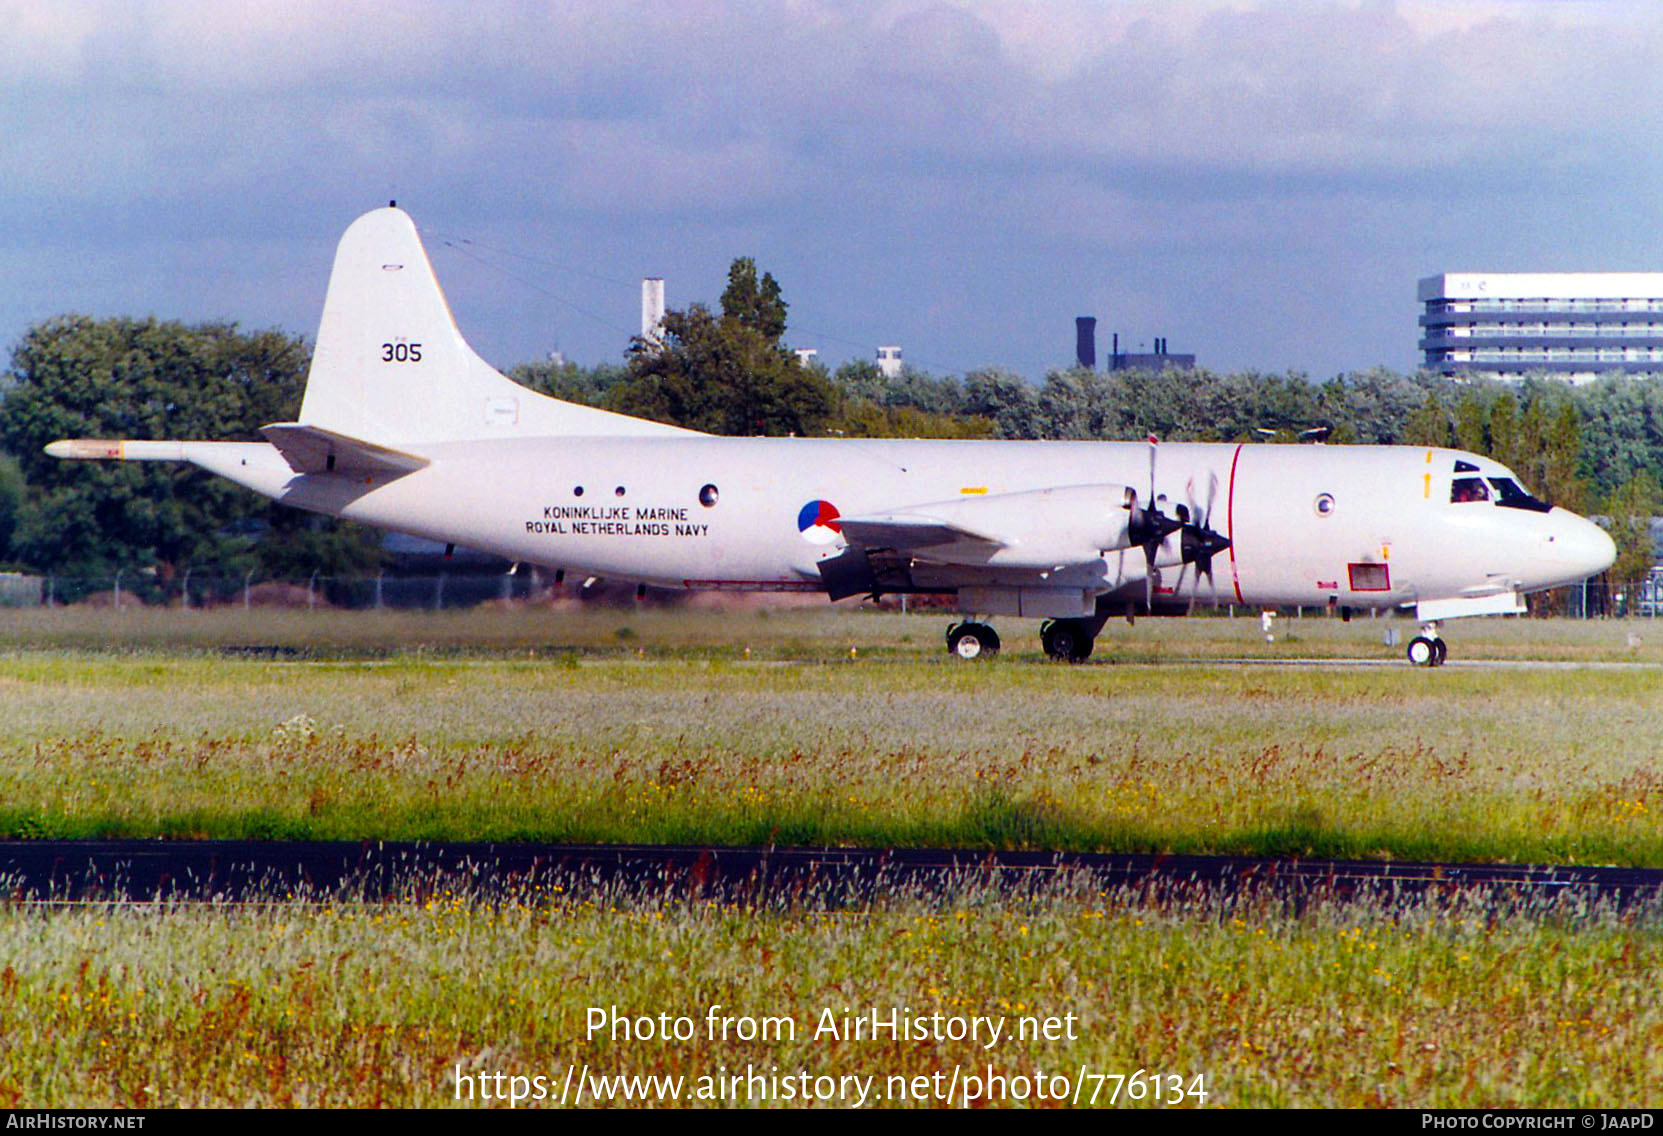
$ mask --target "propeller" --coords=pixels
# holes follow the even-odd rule
[[[1212,565],[1213,557],[1231,546],[1231,541],[1207,524],[1213,511],[1218,483],[1217,473],[1209,472],[1207,498],[1204,508],[1195,503],[1193,478],[1188,485],[1190,506],[1179,506],[1177,511],[1183,522],[1180,537],[1182,563],[1179,580],[1181,587],[1184,568],[1191,564],[1195,564],[1197,581],[1205,575],[1211,587],[1214,606],[1218,603],[1217,584]]]
[[[1146,593],[1146,610],[1152,612],[1154,581],[1157,569],[1155,563],[1160,547],[1170,534],[1185,527],[1185,521],[1161,513],[1155,490],[1155,480],[1158,442],[1151,434],[1147,439],[1149,444],[1149,479],[1150,489],[1147,507],[1138,508],[1134,502],[1128,532],[1131,542],[1142,547],[1146,561],[1145,589]]]

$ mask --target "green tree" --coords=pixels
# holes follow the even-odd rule
[[[931,412],[908,407],[886,407],[865,399],[844,397],[834,417],[827,424],[827,432],[852,437],[877,438],[992,438],[997,426],[989,419],[976,416]]]
[[[0,453],[0,563],[13,560],[12,539],[24,498],[25,487],[20,468],[15,458],[7,454]]]
[[[1663,386],[1654,379],[1609,375],[1570,391],[1583,423],[1580,465],[1598,491],[1609,494],[1644,468],[1656,479],[1663,475]]]
[[[1039,397],[1034,387],[1015,374],[999,369],[985,369],[969,372],[964,381],[965,398],[964,409],[967,413],[991,419],[997,424],[999,435],[1005,438],[1033,439],[1041,436],[1038,432]]]
[[[152,571],[163,582],[191,567],[245,569],[285,558],[284,536],[297,523],[284,515],[293,512],[185,463],[90,463],[57,461],[42,453],[47,442],[62,438],[259,440],[258,427],[295,416],[309,358],[303,341],[276,331],[244,333],[231,324],[186,325],[174,322],[68,315],[30,328],[14,350],[0,400],[0,445],[15,454],[27,485],[12,544],[14,558],[44,569],[95,575],[120,570]],[[346,563],[360,565],[379,551],[378,536],[355,527],[335,541],[354,548]],[[335,571],[340,562],[314,564],[314,570]]]
[[[1469,452],[1483,453],[1487,451],[1486,429],[1488,416],[1486,408],[1472,392],[1468,390],[1458,402],[1455,413],[1455,440],[1458,448]]]
[[[870,359],[848,360],[839,367],[833,376],[835,382],[842,386],[882,390],[887,394],[889,384],[876,362]]]
[[[1617,557],[1608,574],[1613,586],[1627,597],[1626,609],[1631,612],[1640,586],[1656,561],[1651,532],[1651,519],[1658,512],[1663,493],[1649,473],[1641,472],[1612,493],[1607,507],[1611,535],[1617,549]]]
[[[779,342],[784,332],[786,306],[771,275],[757,279],[754,262],[742,257],[733,263],[720,317],[701,304],[665,313],[661,339],[635,338],[630,346],[628,379],[610,389],[606,404],[611,409],[720,435],[809,435],[823,432],[837,408],[837,390],[822,370],[806,368]]]
[[[752,258],[742,257],[734,260],[730,267],[728,285],[721,298],[723,317],[754,331],[769,341],[778,344],[786,329],[787,305],[781,295],[780,287],[770,274],[765,273],[758,280],[756,264]]]
[[[1518,467],[1526,456],[1520,442],[1520,427],[1517,401],[1511,392],[1503,392],[1491,403],[1488,414],[1489,455],[1518,472]]]
[[[612,390],[627,379],[628,373],[624,367],[616,364],[604,364],[590,368],[579,367],[576,363],[543,361],[515,366],[506,374],[511,380],[539,393],[570,402],[593,406],[605,406]]]
[[[1586,502],[1586,486],[1579,473],[1582,451],[1581,418],[1574,404],[1567,399],[1554,408],[1545,394],[1540,394],[1529,402],[1519,420],[1515,455],[1512,460],[1496,455],[1517,472],[1531,490],[1548,501],[1581,512]]]

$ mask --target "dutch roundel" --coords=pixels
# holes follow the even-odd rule
[[[838,539],[841,533],[838,510],[829,501],[813,500],[804,505],[798,514],[798,528],[803,538],[813,544],[826,545]]]

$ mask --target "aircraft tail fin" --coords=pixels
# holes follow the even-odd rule
[[[348,228],[338,246],[298,423],[330,434],[390,446],[537,435],[630,435],[688,433],[678,428],[552,399],[515,384],[473,352],[457,327],[411,218],[393,205],[363,215]]]

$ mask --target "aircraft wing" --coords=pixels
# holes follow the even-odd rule
[[[916,554],[935,562],[1051,569],[1061,565],[1088,563],[1100,558],[1104,550],[1129,547],[1130,506],[1136,495],[1122,485],[1082,485],[993,494],[969,493],[956,499],[917,504],[889,513],[847,516],[839,519],[840,532],[852,548]]]
[[[832,599],[865,592],[901,591],[931,580],[942,586],[966,587],[995,584],[1050,589],[1066,586],[1075,607],[1081,602],[1079,581],[1102,579],[1106,552],[1132,546],[1130,527],[1135,493],[1120,484],[1090,484],[1001,493],[967,491],[957,499],[918,503],[890,512],[843,516],[835,522],[847,547],[840,555],[820,559],[817,568]]]
[[[885,548],[900,551],[911,551],[963,542],[986,545],[989,552],[1004,546],[1004,542],[996,537],[968,526],[921,513],[895,513],[880,515],[840,518],[841,533],[848,543],[868,548]]]
[[[429,465],[431,460],[422,456],[368,442],[329,430],[297,423],[278,423],[264,426],[260,432],[281,454],[295,472],[306,474],[330,472],[355,473],[409,473]]]
[[[931,580],[959,587],[1000,584],[1067,594],[1069,613],[1084,604],[1081,581],[1101,578],[1105,550],[1129,547],[1129,513],[1135,495],[1122,485],[1086,485],[990,494],[968,493],[956,499],[922,503],[891,512],[844,516],[835,522],[847,547],[841,554],[823,559],[816,565],[832,599],[861,593],[910,590]]]

